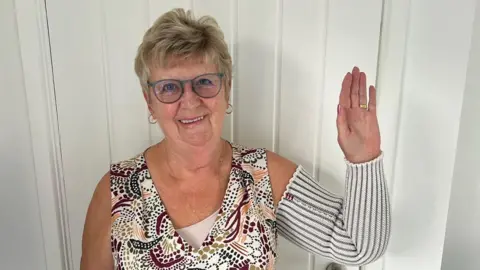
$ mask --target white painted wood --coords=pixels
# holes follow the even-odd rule
[[[234,106],[235,112],[235,138],[238,143],[255,147],[265,147],[269,149],[273,149],[273,141],[272,137],[274,124],[273,122],[274,92],[279,90],[274,89],[275,57],[275,49],[276,9],[277,1],[271,0],[261,1],[243,0],[238,2],[238,38],[237,81]]]
[[[283,11],[282,30],[280,72],[278,76],[280,90],[279,97],[280,102],[278,111],[279,131],[277,149],[278,153],[305,167],[311,173],[315,174],[316,169],[317,147],[319,141],[320,109],[322,105],[321,99],[323,91],[325,60],[328,5],[326,1],[304,1],[301,5],[292,1],[284,1]],[[314,256],[310,256],[299,247],[280,237],[279,242],[280,251],[279,258],[279,269],[308,269],[314,265]],[[324,259],[316,262],[322,265],[323,270],[329,261]]]
[[[15,0],[15,14],[17,18],[18,42],[23,70],[23,79],[28,110],[29,127],[31,136],[32,154],[35,170],[35,176],[43,237],[43,243],[45,254],[46,268],[54,270],[65,269],[69,254],[67,244],[69,236],[66,232],[67,221],[63,218],[66,211],[59,202],[64,200],[60,191],[63,189],[57,119],[48,35],[47,19],[45,9],[45,2],[36,0]],[[19,268],[18,264],[13,268]],[[35,264],[34,268],[39,267]]]
[[[149,113],[138,79],[134,72],[134,61],[138,47],[148,26],[145,19],[149,15],[145,5],[139,5],[138,2],[128,1],[102,0],[100,8],[102,23],[101,36],[103,63],[105,80],[106,100],[108,105],[107,110],[109,122],[109,135],[112,161],[124,160],[136,154],[150,145],[149,129],[151,128],[148,119]]]
[[[459,269],[472,270],[477,269],[480,264],[480,258],[478,252],[480,248],[480,184],[478,172],[478,166],[480,162],[480,78],[480,1],[477,1],[475,20],[466,81],[466,85],[463,102],[454,171],[444,246],[442,257],[442,269]]]
[[[401,83],[402,87],[397,146],[393,178],[393,218],[392,237],[385,260],[384,269],[392,270],[401,269],[440,269],[453,170],[454,164],[468,57],[474,10],[474,0],[458,2],[444,1],[412,1],[409,7],[408,27],[403,77]],[[392,9],[392,13],[401,12],[395,16],[404,16],[406,10]],[[437,11],[432,13],[430,8],[434,5]],[[400,82],[392,81],[393,86]],[[403,55],[401,46],[399,53]],[[390,84],[384,80],[384,85]]]
[[[152,25],[154,21],[164,13],[174,8],[178,8],[191,9],[193,5],[193,1],[191,0],[164,0],[160,1],[152,0],[145,0],[148,2],[148,6],[150,11],[149,17],[150,15],[150,22]]]
[[[0,196],[0,235],[2,242],[0,249],[1,269],[46,269],[51,266],[53,270],[58,264],[52,260],[55,255],[47,250],[52,244],[49,240],[45,240],[49,230],[42,231],[42,225],[49,225],[42,216],[40,204],[48,204],[43,196],[39,195],[39,191],[46,190],[38,186],[43,180],[45,170],[35,167],[39,164],[34,156],[37,152],[38,148],[33,145],[37,140],[33,137],[35,133],[30,124],[34,119],[30,118],[29,105],[30,101],[25,88],[30,86],[32,77],[25,73],[29,68],[23,69],[22,55],[25,51],[18,31],[24,32],[25,25],[20,25],[16,22],[22,19],[25,13],[21,5],[17,8],[14,0],[0,1],[0,34],[2,38],[0,54],[0,80],[1,84],[0,93],[0,124],[2,128],[0,135],[0,177],[1,181]],[[37,29],[31,29],[30,34],[35,34]],[[32,52],[31,56],[39,56]]]
[[[337,1],[329,2],[328,13],[327,45],[326,54],[324,92],[322,98],[321,141],[319,147],[319,178],[333,190],[343,194],[343,185],[345,174],[345,168],[344,157],[338,145],[336,123],[337,107],[342,80],[346,73],[352,70],[355,65],[367,74],[367,85],[375,84],[381,15],[381,1],[377,0],[369,1]]]
[[[112,132],[108,119],[107,109],[112,107],[107,105],[107,93],[111,90],[107,80],[108,74],[105,52],[103,13],[101,9],[102,3],[94,0],[71,2],[67,2],[59,0],[51,0],[46,2],[48,15],[57,106],[62,152],[66,202],[68,213],[68,225],[71,242],[72,257],[70,269],[79,269],[81,250],[81,240],[86,211],[96,185],[100,179],[108,170],[111,159],[111,143],[109,136]]]
[[[384,169],[387,180],[387,185],[392,196],[394,166],[397,150],[398,128],[399,130],[398,120],[400,113],[401,95],[402,95],[404,71],[404,62],[406,51],[406,42],[409,14],[409,9],[410,1],[395,0],[384,2],[382,22],[376,86],[377,86],[377,113],[382,139],[382,149],[384,153]],[[370,270],[380,270],[384,269],[384,257],[363,268]]]

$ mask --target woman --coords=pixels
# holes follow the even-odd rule
[[[138,51],[135,66],[153,122],[157,121],[165,136],[163,140],[132,159],[114,164],[98,184],[89,207],[84,230],[81,266],[81,270],[100,269],[274,269],[277,253],[277,237],[278,233],[305,250],[348,265],[365,265],[378,259],[386,249],[390,232],[390,205],[382,168],[382,152],[380,148],[380,137],[375,108],[375,88],[370,86],[368,107],[365,74],[355,68],[345,76],[340,95],[337,120],[339,144],[345,155],[347,168],[345,198],[338,197],[321,187],[302,167],[270,151],[238,145],[221,138],[222,125],[230,107],[228,103],[231,86],[232,62],[222,33],[214,19],[206,16],[198,20],[178,8],[161,16],[146,33]]]

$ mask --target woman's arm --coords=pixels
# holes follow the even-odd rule
[[[384,254],[390,235],[390,204],[383,169],[383,154],[380,149],[380,134],[376,110],[376,90],[374,86],[366,87],[366,75],[354,66],[352,73],[348,72],[344,78],[340,94],[337,115],[338,143],[345,157],[347,165],[345,199],[333,194],[321,186],[302,166],[298,166],[272,153],[267,154],[274,198],[278,206],[276,214],[278,230],[283,236],[299,246],[313,253],[325,256],[345,265],[364,265],[374,261]]]
[[[82,253],[80,267],[81,270],[110,270],[114,268],[113,258],[110,246],[111,211],[110,186],[110,176],[108,172],[100,181],[97,186],[94,193],[88,209],[85,223],[82,241]]]
[[[326,257],[345,265],[363,265],[368,264],[376,260],[384,254],[389,240],[390,232],[390,208],[389,197],[384,177],[382,160],[383,154],[371,161],[358,164],[354,164],[347,161],[346,181],[344,198],[330,192],[323,187],[301,166],[297,166],[291,162],[271,152],[267,152],[267,156],[274,200],[277,209],[276,214],[278,232],[284,237],[293,243],[309,252]]]

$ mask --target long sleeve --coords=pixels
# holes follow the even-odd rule
[[[296,245],[312,253],[326,257],[345,265],[366,265],[376,260],[383,255],[389,242],[391,225],[390,202],[383,167],[383,152],[379,157],[366,163],[354,164],[346,161],[347,168],[346,172],[345,197],[343,198],[330,192],[320,185],[302,166],[298,166],[290,181],[277,209],[277,226],[279,234]]]

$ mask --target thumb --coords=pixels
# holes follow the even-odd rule
[[[336,123],[339,137],[342,137],[347,135],[350,130],[349,129],[348,123],[347,120],[346,111],[344,107],[343,107],[339,104],[337,108],[337,119]]]

